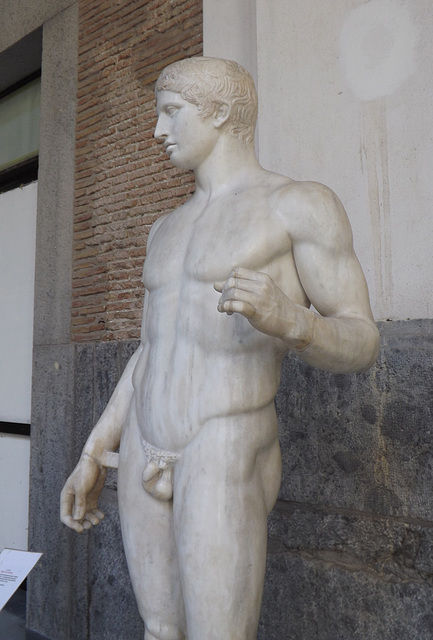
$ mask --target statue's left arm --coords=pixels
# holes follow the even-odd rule
[[[305,361],[315,367],[337,373],[349,373],[368,369],[376,361],[379,345],[379,334],[372,316],[366,282],[353,248],[351,228],[342,205],[332,191],[317,183],[298,183],[297,187],[287,189],[278,202],[277,212],[290,238],[296,267],[303,289],[318,313],[292,301],[267,274],[236,267],[225,283],[216,284],[215,288],[222,293],[218,308],[221,313],[242,313],[254,327],[266,334],[279,338]]]

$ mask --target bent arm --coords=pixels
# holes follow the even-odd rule
[[[87,455],[94,459],[100,467],[106,466],[107,453],[114,452],[119,448],[122,431],[129,411],[133,395],[132,377],[137,363],[143,350],[146,339],[146,320],[148,308],[148,294],[146,290],[144,300],[141,339],[140,345],[129,361],[104,411],[92,431],[83,449],[82,455]]]
[[[228,314],[239,313],[245,316],[253,326],[261,332],[279,339],[302,359],[314,367],[336,373],[350,373],[368,369],[376,359],[379,341],[378,331],[371,317],[367,314],[359,313],[357,309],[340,309],[326,317],[318,314],[312,310],[294,302],[275,283],[268,274],[235,267],[226,283],[215,283],[214,288],[222,293],[217,309]],[[315,304],[324,310],[316,299]]]
[[[292,235],[294,259],[301,283],[309,299],[319,313],[306,308],[299,312],[306,320],[300,324],[306,329],[300,343],[294,349],[302,359],[315,367],[337,373],[348,373],[367,370],[377,358],[379,346],[379,334],[372,315],[365,278],[353,248],[352,231],[343,206],[333,192],[322,185],[308,182],[305,186],[306,194],[300,204],[302,215]]]
[[[132,375],[143,347],[140,346],[130,360],[104,412],[92,431],[85,445],[80,459],[64,485],[60,499],[60,512],[61,520],[64,524],[78,532],[97,525],[104,516],[103,512],[98,508],[98,499],[105,483],[107,460],[107,452],[116,451],[119,446],[122,431],[129,409],[133,394]]]
[[[379,346],[379,334],[375,323],[366,317],[351,315],[342,315],[334,317],[324,317],[304,308],[300,308],[299,315],[305,315],[302,324],[305,330],[301,341],[292,347],[293,351],[303,360],[314,367],[335,373],[350,373],[366,371],[371,367],[377,358]]]
[[[278,338],[305,361],[315,367],[336,373],[347,373],[367,370],[378,356],[379,335],[372,316],[365,279],[353,249],[351,229],[344,209],[334,194],[324,186],[313,183],[299,183],[280,198],[276,211],[288,235],[288,251],[292,250],[298,276],[306,297],[319,313],[291,300],[284,289],[290,290],[290,284],[282,277],[279,287],[267,274],[238,267],[234,269],[225,283],[215,283],[214,288],[222,293],[217,309],[228,314],[237,313],[244,315],[255,328],[268,335]]]
[[[122,432],[130,409],[134,391],[132,379],[135,368],[142,352],[145,341],[146,327],[146,317],[148,305],[148,296],[146,293],[144,302],[141,344],[129,361],[104,411],[92,431],[84,446],[81,456],[75,468],[67,479],[62,491],[60,499],[60,514],[62,522],[75,531],[80,532],[97,525],[104,516],[103,512],[98,508],[98,500],[104,485],[106,474],[106,467],[110,466],[110,453],[115,451],[119,448]]]

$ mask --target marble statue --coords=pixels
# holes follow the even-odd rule
[[[78,532],[98,524],[103,516],[97,505],[108,466],[115,466],[118,447],[118,500],[126,557],[147,640],[252,640],[256,637],[264,579],[268,515],[276,500],[280,484],[281,464],[274,399],[279,385],[282,359],[289,350],[314,367],[338,373],[367,370],[378,356],[378,333],[372,317],[366,283],[352,245],[351,228],[342,205],[330,189],[318,183],[295,181],[262,169],[253,151],[258,98],[250,75],[236,62],[210,58],[192,58],[173,63],[162,72],[156,85],[158,119],[154,135],[175,165],[195,172],[196,191],[188,201],[173,212],[158,219],[150,233],[143,275],[145,290],[141,344],[129,362],[107,406],[85,444],[81,458],[66,483],[61,496],[61,521]]]

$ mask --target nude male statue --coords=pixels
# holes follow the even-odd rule
[[[118,493],[123,539],[133,587],[145,625],[145,640],[252,640],[256,637],[265,571],[267,517],[278,495],[281,467],[274,400],[279,384],[282,358],[290,350],[312,366],[339,373],[369,369],[378,354],[378,334],[371,313],[365,279],[353,250],[350,226],[341,203],[329,189],[317,183],[295,181],[264,170],[256,160],[253,144],[258,101],[251,76],[235,62],[195,57],[172,64],[163,71],[156,85],[158,119],[155,134],[176,166],[195,171],[196,191],[186,203],[154,224],[149,239],[143,277],[146,290],[140,347],[131,359],[107,407],[86,442],[81,459],[62,491],[62,522],[79,532],[98,523],[103,516],[96,503],[104,482],[106,459],[119,448]]]

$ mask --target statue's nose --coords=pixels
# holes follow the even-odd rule
[[[156,127],[155,128],[154,135],[155,139],[161,141],[167,136],[167,132],[165,131],[166,127],[164,126],[164,122],[160,115],[157,121]]]

